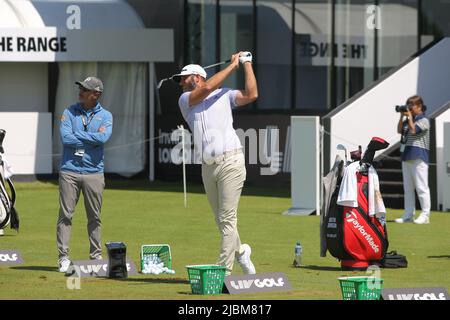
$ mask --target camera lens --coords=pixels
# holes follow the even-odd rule
[[[408,110],[408,106],[406,105],[399,105],[395,106],[395,111],[398,112],[406,112]]]

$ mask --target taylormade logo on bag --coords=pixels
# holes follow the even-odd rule
[[[15,250],[0,250],[0,265],[10,265],[23,264],[23,260],[19,251]]]
[[[358,222],[356,214],[352,212],[347,212],[346,215],[346,221],[353,224],[355,229],[357,229],[367,241],[368,243],[374,251],[375,253],[379,253],[379,248],[377,244],[375,244],[373,239],[371,235],[366,232],[363,225],[362,225]]]
[[[268,274],[263,274],[239,276],[229,276],[225,278],[225,284],[230,294],[244,293],[257,292],[280,291],[284,291],[291,290],[291,287],[284,273],[270,273]]]

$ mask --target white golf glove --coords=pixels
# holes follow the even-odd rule
[[[252,56],[251,52],[247,52],[249,51],[245,52],[242,52],[239,57],[239,60],[241,64],[245,64],[243,63],[248,62],[252,63]]]

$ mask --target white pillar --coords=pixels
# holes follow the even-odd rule
[[[320,126],[319,117],[315,116],[291,116],[291,191],[292,207],[283,213],[285,215],[302,215],[300,216],[315,214],[320,215],[320,190],[321,186],[320,171]]]
[[[443,180],[444,180],[442,184],[444,192],[449,192],[450,188],[450,122],[446,122],[444,125],[444,138],[443,155],[444,165]],[[450,210],[450,196],[443,196],[443,211],[447,211]]]

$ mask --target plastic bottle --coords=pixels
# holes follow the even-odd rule
[[[300,243],[300,241],[297,241],[295,248],[295,256],[293,264],[295,268],[296,266],[298,269],[301,265],[302,247]]]

